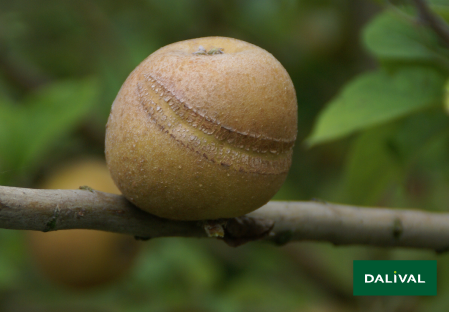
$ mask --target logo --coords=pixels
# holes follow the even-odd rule
[[[353,295],[358,296],[433,296],[437,295],[437,260],[354,260],[353,265]]]

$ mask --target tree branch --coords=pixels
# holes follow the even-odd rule
[[[42,190],[0,186],[0,228],[22,230],[29,230],[48,231],[68,229],[90,229],[121,233],[150,238],[168,236],[205,237],[207,233],[195,222],[181,222],[163,219],[144,212],[136,208],[122,196],[87,189],[73,190]]]
[[[244,217],[227,220],[225,240],[232,245],[238,245],[244,242],[262,238],[280,244],[295,241],[309,240],[314,241],[326,241],[338,245],[361,245],[407,247],[431,249],[441,252],[449,249],[449,213],[435,213],[422,211],[378,208],[366,208],[334,204],[323,202],[277,202],[273,201]],[[0,228],[22,230],[49,231],[67,229],[93,229],[128,234],[143,238],[151,238],[172,236],[191,237],[207,237],[204,228],[204,222],[194,221],[175,221],[160,218],[139,210],[122,196],[100,192],[88,189],[78,190],[41,190],[0,186]]]
[[[449,27],[439,16],[435,15],[429,7],[425,0],[413,0],[414,5],[418,11],[421,21],[429,26],[442,40],[446,46],[449,46]]]

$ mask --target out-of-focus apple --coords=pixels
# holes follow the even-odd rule
[[[49,232],[45,233],[34,231],[27,232],[27,239],[30,252],[37,266],[44,276],[56,283],[73,288],[84,288],[106,284],[115,280],[124,275],[130,268],[140,248],[140,243],[130,236],[93,230],[61,230],[63,231]],[[85,159],[70,163],[60,168],[47,178],[39,187],[49,189],[76,189],[80,186],[86,185],[100,191],[121,194],[110,177],[109,172],[104,161],[93,159]]]

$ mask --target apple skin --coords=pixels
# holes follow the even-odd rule
[[[30,231],[26,233],[26,237],[30,253],[35,264],[44,277],[60,285],[76,289],[83,289],[108,284],[118,279],[127,273],[131,267],[141,247],[141,243],[130,236],[113,233],[91,230],[63,230],[52,232],[46,232]],[[110,177],[106,164],[103,160],[89,158],[70,163],[58,169],[50,176],[45,179],[40,186],[47,189],[76,189],[80,186],[87,185],[98,191],[120,194]]]

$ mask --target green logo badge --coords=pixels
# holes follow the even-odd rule
[[[353,296],[437,296],[437,260],[354,260],[353,265]]]

